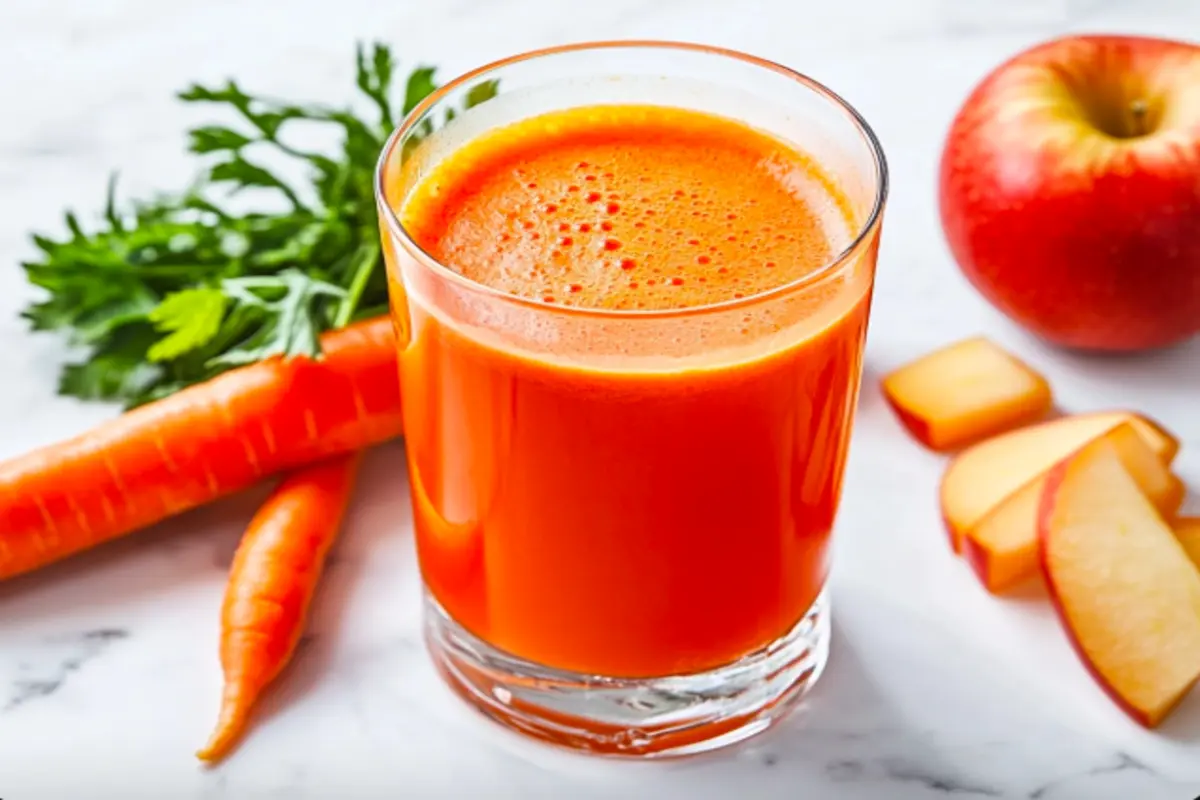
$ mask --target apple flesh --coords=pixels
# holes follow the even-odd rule
[[[1003,501],[1084,445],[1124,423],[1130,424],[1164,463],[1170,463],[1178,449],[1178,441],[1149,418],[1126,411],[1111,411],[1070,416],[1016,430],[988,439],[961,452],[949,464],[943,476],[940,491],[942,516],[956,553],[961,550],[963,537]]]
[[[1200,46],[1184,42],[1134,36],[1075,36],[1049,42],[1025,51],[997,68],[976,87],[951,125],[940,163],[939,200],[942,225],[951,250],[967,279],[995,306],[1038,336],[1064,346],[1102,351],[1130,351],[1176,343],[1200,331],[1200,196],[1196,183],[1200,154]]]
[[[962,553],[987,589],[994,593],[1000,593],[1038,574],[1038,510],[1047,480],[1047,476],[1038,476],[1004,500],[965,534]],[[1183,485],[1130,423],[1123,423],[1099,437],[1115,449],[1128,472],[1132,475],[1140,489],[1163,516],[1173,515],[1184,497]]]
[[[890,373],[882,381],[883,394],[905,427],[922,443],[934,450],[945,450],[960,447],[1044,417],[1053,404],[1049,383],[1030,367],[985,338],[977,337],[950,345],[920,358]]]
[[[1107,692],[1133,719],[1148,727],[1156,727],[1200,677],[1200,573],[1126,468],[1112,443],[1101,438],[1054,468],[1048,475],[1039,513],[1041,566],[1056,611],[1080,657]]]

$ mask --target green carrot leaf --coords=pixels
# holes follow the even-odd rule
[[[464,100],[464,107],[468,109],[474,107],[494,98],[498,93],[499,82],[496,80],[488,80],[477,84],[467,91]]]
[[[408,114],[422,101],[437,88],[435,80],[436,67],[420,67],[412,72],[406,84],[403,108],[403,113]]]
[[[22,265],[27,280],[39,293],[21,312],[33,331],[55,331],[85,350],[85,357],[62,368],[59,392],[79,399],[117,401],[130,408],[211,378],[230,368],[271,357],[320,357],[320,333],[387,310],[387,286],[382,259],[374,198],[374,168],[387,137],[400,118],[436,89],[435,68],[422,65],[402,78],[387,45],[360,46],[355,53],[355,85],[372,102],[372,112],[364,115],[347,106],[273,100],[226,81],[209,86],[193,83],[176,96],[183,102],[209,110],[211,117],[187,132],[186,147],[199,160],[198,181],[176,192],[117,202],[116,174],[109,181],[101,214],[65,214],[65,235],[39,233],[32,237],[36,255]],[[325,132],[333,144],[319,151],[300,150],[286,134],[292,122]],[[496,83],[483,81],[468,91],[462,103],[464,109],[496,95]],[[426,119],[411,141],[429,135],[436,128],[432,119]],[[285,199],[267,206],[259,205],[264,189]],[[258,158],[267,149],[284,162]]]
[[[328,327],[325,312],[331,301],[346,297],[346,291],[340,287],[314,278],[292,268],[273,276],[250,276],[223,281],[222,288],[224,295],[238,305],[261,312],[260,323],[241,342],[207,361],[209,367],[227,367],[247,364],[277,355],[320,357],[318,334]]]
[[[168,333],[148,348],[147,357],[150,362],[168,361],[205,345],[218,333],[224,315],[227,298],[223,292],[216,288],[190,288],[170,294],[148,313],[147,317],[157,331]]]
[[[192,129],[189,133],[189,151],[199,154],[228,150],[239,150],[252,142],[251,138],[228,127],[216,125],[209,125]]]
[[[148,324],[127,326],[84,361],[66,365],[61,372],[58,389],[59,394],[84,400],[123,401],[128,404],[131,399],[143,393],[161,379],[162,369],[147,360],[146,352],[157,335]]]

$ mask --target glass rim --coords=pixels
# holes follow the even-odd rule
[[[435,90],[409,112],[386,140],[376,164],[374,179],[376,203],[390,230],[425,267],[441,277],[469,290],[535,310],[539,313],[612,318],[657,318],[680,317],[731,310],[757,304],[821,282],[845,264],[880,224],[889,189],[889,171],[882,145],[871,127],[853,105],[822,83],[798,71],[773,61],[729,48],[681,41],[629,39],[580,42],[532,50],[487,63],[462,74]],[[875,192],[870,211],[848,244],[818,268],[791,281],[742,298],[733,298],[703,305],[663,309],[615,309],[547,303],[505,291],[471,279],[449,267],[418,244],[403,225],[386,197],[384,178],[388,164],[399,142],[436,106],[448,95],[472,81],[508,66],[560,54],[618,49],[622,48],[673,50],[724,57],[775,73],[804,86],[841,110],[850,120],[870,151],[875,172]]]

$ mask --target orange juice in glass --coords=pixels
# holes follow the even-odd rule
[[[565,47],[516,57],[470,73],[431,96],[397,129],[380,161],[378,192],[396,328],[417,549],[426,590],[426,636],[435,664],[453,687],[485,713],[518,730],[578,749],[633,755],[695,753],[743,738],[769,726],[817,680],[827,657],[829,549],[854,413],[887,180],[883,153],[866,123],[834,93],[801,74],[742,54],[684,44],[619,42]],[[497,96],[463,112],[464,98],[485,81],[498,81]]]

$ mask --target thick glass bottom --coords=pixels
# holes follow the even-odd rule
[[[737,742],[763,731],[782,718],[817,681],[828,659],[831,611],[824,591],[796,626],[779,639],[731,664],[706,672],[658,678],[632,679],[603,677],[548,668],[509,655],[480,640],[457,624],[427,591],[425,598],[425,637],[436,666],[454,690],[483,713],[507,727],[567,748],[617,756],[660,757],[702,753]]]

